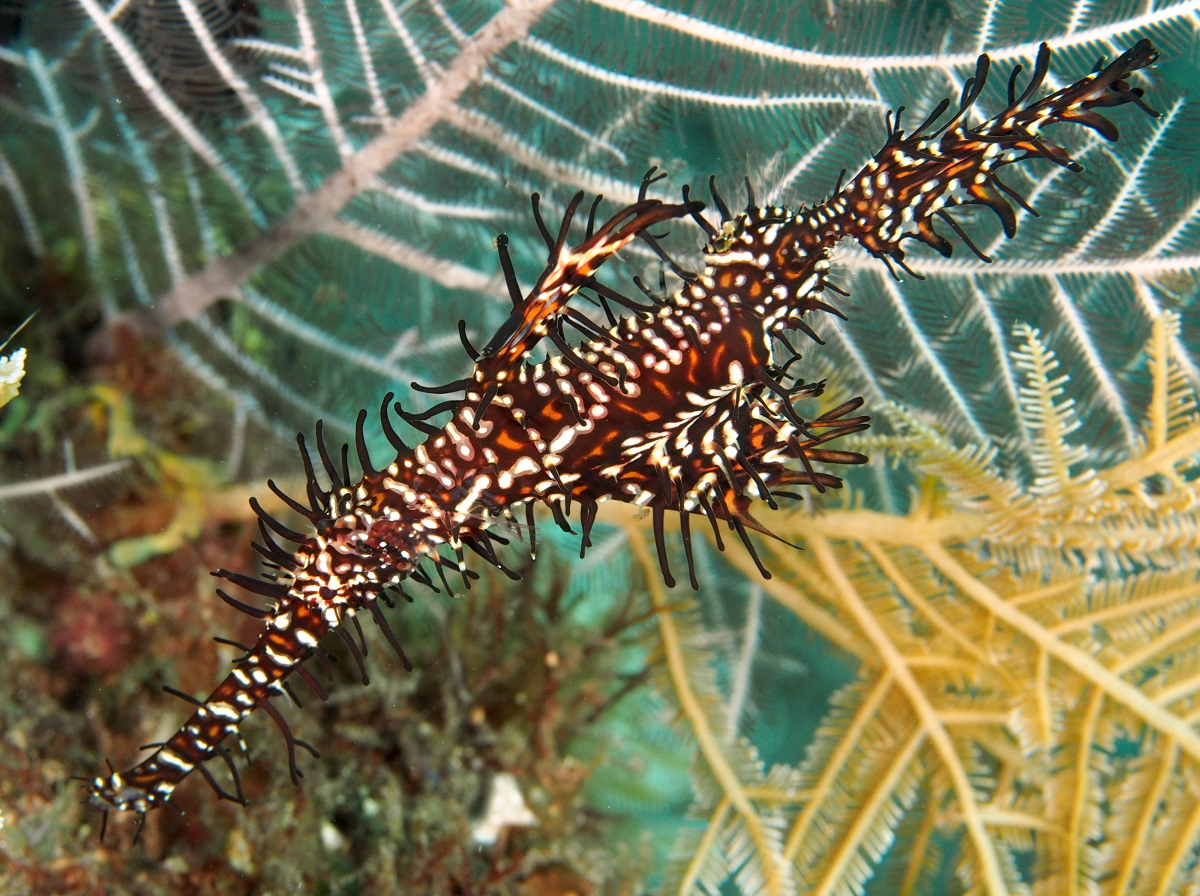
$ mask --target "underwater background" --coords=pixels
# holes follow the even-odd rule
[[[1200,893],[1200,497],[1193,458],[1200,450],[1200,223],[1199,2],[921,2],[675,3],[611,0],[255,2],[251,0],[11,0],[0,4],[0,340],[21,328],[0,355],[23,349],[24,379],[0,414],[0,885],[3,893],[924,894]],[[962,89],[984,51],[994,60],[980,116],[1000,110],[1012,66],[1029,71],[1042,40],[1054,49],[1046,91],[1066,85],[1146,37],[1161,50],[1160,64],[1137,79],[1158,119],[1129,106],[1108,111],[1121,140],[1061,125],[1052,133],[1086,169],[1078,174],[1035,160],[1005,178],[1033,206],[1010,241],[986,209],[960,217],[988,264],[959,245],[950,259],[917,248],[901,281],[856,247],[838,250],[833,279],[850,293],[799,365],[832,404],[862,394],[874,423],[854,447],[872,457],[839,494],[807,495],[797,510],[760,516],[787,543],[758,541],[768,581],[738,544],[697,543],[698,592],[662,586],[647,520],[608,504],[583,560],[576,538],[541,525],[537,563],[514,551],[520,584],[490,573],[456,596],[420,589],[389,615],[416,668],[407,674],[371,631],[367,689],[342,652],[328,700],[287,711],[294,730],[320,753],[293,787],[278,732],[260,718],[247,722],[246,810],[192,781],[145,820],[100,816],[71,777],[124,767],[187,714],[163,685],[203,698],[235,655],[256,626],[214,598],[210,569],[256,570],[249,496],[301,482],[292,439],[320,419],[339,441],[389,390],[415,411],[440,401],[409,386],[456,380],[470,368],[457,328],[481,345],[510,313],[493,239],[507,232],[520,282],[531,284],[544,263],[529,196],[555,221],[577,189],[604,196],[608,211],[631,201],[651,165],[667,172],[659,196],[716,183],[735,206],[748,176],[760,200],[795,206],[823,198],[883,144],[885,115],[903,104],[910,125]],[[608,282],[673,290],[679,282],[647,248],[629,247]],[[680,222],[666,242],[684,263],[698,261],[699,229]],[[493,800],[515,786],[521,797],[505,816]]]

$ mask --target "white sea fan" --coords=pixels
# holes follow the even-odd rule
[[[1042,217],[1020,214],[1021,234],[1008,243],[984,212],[969,226],[994,265],[959,250],[951,260],[920,253],[912,267],[928,280],[895,283],[879,264],[852,250],[840,259],[849,323],[826,326],[819,370],[836,370],[841,388],[923,411],[956,437],[997,443],[1014,457],[1026,443],[1009,355],[1013,322],[1037,326],[1086,391],[1083,438],[1116,458],[1136,448],[1135,410],[1145,404],[1145,377],[1130,370],[1153,317],[1166,306],[1184,306],[1184,342],[1193,345],[1200,186],[1190,152],[1198,118],[1174,84],[1187,84],[1197,2],[1159,3],[1131,14],[1108,4],[999,2],[927,6],[829,2],[800,7],[673,7],[636,0],[519,0],[510,4],[361,2],[261,4],[257,20],[234,27],[220,0],[179,0],[179,17],[191,30],[166,41],[193,70],[207,57],[204,103],[162,86],[180,81],[145,30],[163,17],[138,16],[139,1],[75,4],[33,4],[24,16],[23,42],[0,47],[0,66],[19,83],[19,99],[0,106],[0,173],[15,228],[38,253],[55,227],[80,235],[98,292],[110,309],[147,305],[180,347],[180,356],[241,406],[275,421],[306,424],[317,415],[348,432],[355,409],[392,388],[420,407],[407,385],[418,374],[448,379],[466,365],[454,347],[457,317],[483,337],[504,318],[506,301],[490,240],[500,230],[512,231],[519,272],[535,276],[541,255],[527,211],[529,192],[539,190],[551,215],[579,187],[626,203],[651,162],[665,166],[675,186],[716,174],[728,194],[748,175],[761,197],[795,204],[828,194],[843,167],[853,171],[880,144],[884,114],[902,103],[919,117],[944,96],[957,95],[982,51],[1001,69],[1029,64],[1042,39],[1055,50],[1049,87],[1066,83],[1145,36],[1157,41],[1166,61],[1151,77],[1160,120],[1122,113],[1120,143],[1110,144],[1090,132],[1062,135],[1088,170],[1080,177],[1040,162],[1013,181]],[[214,121],[210,113],[218,77],[237,115]],[[1002,74],[984,91],[977,114],[994,112],[1004,95]],[[657,260],[634,254],[628,266],[657,281]],[[684,250],[699,241],[681,226],[675,244]],[[883,486],[874,499],[889,507],[893,490]]]

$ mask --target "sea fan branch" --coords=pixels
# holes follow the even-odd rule
[[[492,144],[503,155],[538,173],[547,180],[566,185],[575,185],[587,192],[604,195],[615,202],[631,204],[638,201],[638,186],[615,178],[596,173],[590,167],[560,160],[540,150],[514,132],[481,112],[456,105],[444,110],[445,119],[457,128]]]
[[[740,730],[743,717],[746,711],[754,662],[759,653],[763,592],[759,585],[751,586],[746,606],[746,621],[741,632],[741,642],[738,647],[737,659],[731,670],[731,682],[728,712],[731,726],[734,731]]]
[[[1097,790],[1092,769],[1095,730],[1105,696],[1101,689],[1096,688],[1090,696],[1080,729],[1073,743],[1076,754],[1076,764],[1072,792],[1074,796],[1069,805],[1070,813],[1066,841],[1064,845],[1067,861],[1065,872],[1069,895],[1076,896],[1084,877],[1082,865],[1088,864],[1082,854],[1088,847],[1085,842],[1091,839],[1091,831],[1084,829],[1086,823],[1093,822],[1096,814],[1094,802]],[[1088,872],[1093,872],[1095,868],[1087,868]]]
[[[1066,325],[1064,329],[1069,339],[1077,345],[1082,352],[1088,369],[1099,386],[1095,391],[1111,411],[1113,417],[1119,422],[1127,451],[1132,453],[1135,448],[1136,438],[1133,425],[1125,408],[1117,383],[1102,359],[1096,342],[1080,314],[1077,303],[1064,288],[1057,276],[1049,284],[1055,307],[1059,309]]]
[[[35,496],[48,496],[57,491],[88,485],[99,479],[108,478],[128,470],[131,463],[130,459],[124,458],[94,466],[70,471],[63,473],[0,486],[0,501],[4,501]]]
[[[397,365],[391,356],[382,358],[336,339],[323,330],[317,328],[270,301],[257,290],[248,286],[238,298],[239,302],[265,321],[307,344],[347,360],[364,369],[373,371],[393,382],[408,383],[419,375],[413,370]],[[418,346],[411,346],[405,354],[411,355],[419,352]],[[444,344],[440,347],[444,350],[450,345]]]
[[[25,191],[17,174],[4,153],[0,150],[0,182],[8,193],[18,216],[22,231],[30,250],[35,256],[40,257],[45,254],[45,248],[36,218],[29,204]]]
[[[805,807],[792,823],[784,847],[783,856],[786,861],[793,861],[817,816],[826,804],[852,752],[859,743],[864,730],[875,714],[894,683],[891,673],[885,670],[875,681],[856,709],[850,722],[837,731],[837,743],[833,751],[824,761],[820,777],[811,788]]]
[[[164,325],[195,318],[217,299],[236,292],[240,285],[264,264],[309,235],[327,228],[360,188],[430,133],[469,86],[475,83],[495,55],[526,32],[553,0],[520,0],[505,6],[465,47],[431,87],[385,127],[380,135],[346,159],[340,170],[328,177],[318,189],[300,199],[285,218],[241,247],[236,254],[210,263],[204,270],[188,278],[160,300],[155,307],[156,318]],[[80,0],[94,6],[94,0]]]
[[[550,43],[535,37],[526,37],[521,45],[566,68],[588,76],[603,84],[674,99],[691,101],[718,108],[755,108],[821,106],[886,108],[886,104],[876,97],[847,96],[842,94],[824,96],[805,94],[786,96],[761,95],[753,96],[741,96],[725,94],[632,76],[587,62],[563,52]]]
[[[74,195],[80,218],[85,251],[91,275],[99,282],[101,275],[99,236],[94,203],[86,181],[84,161],[77,133],[67,118],[67,114],[52,75],[47,69],[41,53],[36,48],[30,48],[27,52],[28,67],[41,94],[64,156],[69,182]]]
[[[149,198],[162,255],[172,284],[181,279],[184,273],[180,249],[162,188],[161,178],[157,169],[150,159],[143,141],[132,124],[119,106],[119,99],[115,94],[106,68],[101,68],[108,96],[110,111]],[[109,202],[111,208],[117,210],[115,203]]]
[[[304,195],[306,189],[299,168],[280,132],[278,125],[264,104],[246,81],[231,64],[217,44],[194,0],[179,0],[179,6],[211,64],[237,96],[250,116],[250,120],[265,136],[281,166],[288,182],[296,196]]]
[[[808,625],[842,649],[855,656],[863,663],[871,664],[875,662],[874,655],[862,646],[860,634],[838,619],[800,590],[777,578],[759,582],[760,587],[781,604],[789,609]],[[739,542],[732,546],[726,555],[727,559],[746,576],[758,576],[758,571],[752,559]],[[791,562],[795,557],[788,557]]]
[[[436,78],[436,72],[410,30],[405,24],[393,0],[381,0],[386,17],[403,44],[407,52],[417,69],[427,90]],[[460,33],[454,34],[456,42],[461,46],[466,40],[466,36]]]
[[[344,241],[372,254],[377,255],[401,267],[420,272],[440,284],[452,289],[466,289],[481,293],[502,296],[504,292],[496,277],[486,275],[464,265],[432,256],[389,235],[339,216],[330,219],[321,225],[320,232]]]
[[[697,883],[704,872],[714,846],[725,827],[732,803],[729,797],[724,796],[712,813],[696,848],[694,857],[688,865],[677,891],[682,896],[687,896],[695,891]]]
[[[538,101],[499,78],[486,72],[483,77],[483,82],[517,102],[533,110],[539,115],[581,138],[594,150],[600,150],[610,154],[618,163],[625,164],[627,160],[625,153],[603,137],[594,134],[542,103]]]
[[[252,378],[258,381],[280,397],[313,419],[323,419],[326,425],[347,435],[354,433],[354,423],[329,410],[318,407],[308,398],[289,386],[275,374],[258,364],[241,349],[220,326],[205,315],[191,321],[190,325],[204,335],[207,344]]]
[[[913,261],[911,268],[919,274],[938,276],[995,275],[1003,274],[1045,277],[1071,275],[1113,275],[1115,269],[1113,260],[1091,261],[997,259],[991,264],[985,264],[974,258],[964,256],[958,260],[922,257]],[[1148,251],[1138,256],[1119,260],[1119,270],[1121,274],[1149,278],[1166,274],[1190,275],[1200,271],[1200,254],[1164,256]],[[859,261],[850,262],[865,267],[874,267],[864,253]]]
[[[937,65],[948,67],[974,66],[978,52],[938,55],[846,55],[802,50],[749,36],[711,23],[697,17],[671,11],[642,0],[591,0],[596,4],[654,24],[762,58],[780,60],[800,65],[849,70],[869,74],[879,71],[900,71]],[[1047,37],[1053,49],[1063,49],[1108,41],[1140,29],[1164,26],[1186,19],[1200,8],[1200,0],[1186,0],[1175,5],[1058,37]],[[1030,58],[1036,54],[1040,40],[1006,47],[988,46],[984,48],[994,61]]]
[[[635,558],[644,571],[646,583],[657,615],[662,644],[673,688],[709,768],[719,782],[723,791],[743,821],[762,861],[767,878],[767,892],[775,896],[785,893],[780,858],[767,838],[763,823],[716,739],[707,715],[692,690],[677,629],[667,603],[665,591],[655,563],[650,556],[641,532],[630,532],[629,543]]]
[[[904,328],[909,334],[922,359],[927,363],[948,399],[957,406],[970,431],[980,441],[986,440],[983,430],[975,417],[974,411],[967,405],[962,392],[951,379],[950,374],[938,353],[933,350],[899,291],[896,282],[889,278],[878,275],[884,291],[891,300]]]
[[[1121,224],[1121,216],[1128,205],[1140,199],[1142,177],[1155,152],[1159,148],[1164,136],[1174,123],[1184,105],[1184,98],[1179,98],[1154,126],[1153,133],[1144,144],[1135,164],[1122,178],[1120,187],[1110,199],[1105,214],[1083,237],[1072,251],[1064,260],[1071,260],[1088,256],[1094,243],[1101,238],[1111,229]]]
[[[876,616],[870,611],[836,559],[828,541],[818,536],[810,539],[809,544],[823,573],[834,585],[847,609],[874,647],[921,720],[921,733],[929,739],[941,761],[942,767],[950,777],[977,857],[982,866],[987,891],[995,896],[1008,892],[992,842],[979,815],[975,793],[952,739],[924,691]]]
[[[995,666],[994,659],[988,657],[980,647],[952,624],[934,607],[925,598],[900,571],[889,555],[877,544],[868,541],[862,545],[887,578],[908,602],[967,653],[972,656],[982,665]]]
[[[344,0],[346,12],[351,24],[355,45],[371,101],[371,110],[381,125],[391,116],[386,104],[372,53],[359,10],[357,0]]]
[[[1168,857],[1159,867],[1160,872],[1158,882],[1153,891],[1154,896],[1168,896],[1173,890],[1172,885],[1184,862],[1194,851],[1194,845],[1200,834],[1200,801],[1198,801],[1188,817],[1187,821],[1174,844]]]
[[[854,819],[854,824],[840,841],[824,876],[812,892],[816,896],[826,896],[839,891],[845,886],[845,877],[856,878],[859,874],[847,874],[848,870],[857,858],[859,850],[864,848],[864,841],[869,835],[869,828],[883,812],[887,802],[894,799],[904,777],[912,774],[911,769],[920,748],[924,744],[927,734],[923,728],[918,727],[892,756],[891,762],[881,779],[876,783],[870,796]],[[1001,893],[1007,892],[1002,888],[990,892]]]
[[[288,0],[293,12],[300,38],[300,52],[308,71],[300,80],[310,85],[314,101],[319,109],[343,163],[355,153],[341,121],[340,115],[326,79],[320,51],[316,43],[305,0]]]
[[[1143,850],[1149,835],[1151,826],[1175,769],[1179,754],[1178,746],[1168,736],[1152,787],[1145,797],[1137,820],[1136,827],[1120,867],[1118,877],[1111,891],[1116,896],[1125,896],[1143,859]]]
[[[265,223],[265,218],[239,176],[165,92],[154,78],[140,55],[127,37],[95,0],[77,0],[112,47],[135,81],[162,116],[183,138],[195,153],[217,172],[253,221],[260,226]]]
[[[954,583],[1002,622],[1034,641],[1039,647],[1128,708],[1154,727],[1173,737],[1189,756],[1200,760],[1200,738],[1181,719],[1158,706],[1141,691],[1112,672],[1086,653],[1056,638],[1029,617],[1012,607],[991,589],[971,575],[942,544],[926,543],[921,546],[925,554]]]
[[[1077,476],[1072,475],[1071,468],[1084,460],[1087,454],[1086,447],[1067,444],[1067,437],[1079,428],[1080,424],[1073,410],[1075,403],[1073,399],[1060,400],[1069,377],[1065,375],[1053,376],[1059,366],[1053,352],[1046,348],[1037,331],[1025,326],[1018,326],[1015,335],[1024,342],[1013,354],[1016,367],[1026,373],[1028,385],[1022,386],[1019,393],[1022,399],[1021,413],[1026,427],[1031,433],[1034,445],[1031,457],[1037,476],[1029,491],[1047,507],[1070,503],[1077,498],[1087,500],[1081,492],[1090,485],[1090,493],[1095,494],[1094,471],[1085,470]]]

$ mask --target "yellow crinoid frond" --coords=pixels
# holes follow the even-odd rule
[[[1177,438],[1195,427],[1200,420],[1197,415],[1200,410],[1179,359],[1180,349],[1179,343],[1181,321],[1177,312],[1167,311],[1158,317],[1153,324],[1152,336],[1146,349],[1153,382],[1153,394],[1145,429],[1147,441],[1145,453],[1153,453],[1165,447],[1169,440]]]
[[[1156,319],[1146,351],[1152,380],[1152,399],[1146,415],[1144,448],[1135,457],[1104,470],[1087,445],[1072,440],[1080,425],[1074,411],[1075,399],[1069,395],[1070,380],[1037,330],[1020,324],[1014,334],[1021,342],[1013,354],[1014,366],[1025,375],[1020,390],[1020,419],[1029,437],[1030,480],[1003,476],[995,463],[995,450],[992,446],[956,445],[946,436],[899,405],[887,411],[900,434],[880,441],[881,448],[902,455],[950,496],[948,512],[983,514],[988,549],[1031,569],[1043,568],[1047,551],[1068,551],[1084,566],[1098,560],[1118,568],[1129,564],[1176,565],[1180,554],[1200,547],[1200,494],[1189,472],[1194,454],[1200,450],[1200,418],[1196,396],[1178,360],[1178,316],[1168,311]]]
[[[1035,476],[1027,489],[1045,518],[1060,517],[1078,508],[1091,506],[1103,487],[1096,481],[1096,470],[1088,465],[1089,455],[1086,445],[1072,444],[1070,437],[1081,425],[1074,411],[1075,400],[1064,395],[1069,376],[1059,373],[1060,367],[1054,352],[1046,346],[1037,330],[1020,324],[1013,333],[1022,343],[1012,354],[1016,368],[1025,374],[1025,382],[1019,389],[1021,422],[1031,436],[1030,458]]]
[[[1178,318],[1166,313],[1155,322],[1146,355],[1152,384],[1141,452],[1107,468],[1077,433],[1071,381],[1035,329],[1019,326],[1013,362],[1022,375],[1021,418],[1032,454],[1025,475],[1003,473],[990,446],[960,446],[901,406],[889,410],[897,435],[872,438],[873,451],[903,455],[921,476],[921,491],[905,516],[846,507],[769,519],[770,529],[802,550],[774,541],[759,543],[764,564],[775,573],[762,589],[811,628],[858,660],[858,679],[837,694],[801,766],[790,775],[787,799],[763,800],[764,774],[720,721],[720,701],[696,696],[716,687],[699,669],[706,657],[681,634],[683,622],[662,590],[638,520],[624,519],[657,605],[670,682],[699,745],[696,762],[708,769],[696,809],[709,822],[685,844],[694,858],[672,881],[671,893],[711,893],[727,879],[744,892],[827,894],[930,894],[953,872],[965,892],[991,894],[1175,894],[1196,879],[1200,830],[1200,535],[1192,459],[1200,450],[1196,395],[1179,362]],[[750,576],[755,562],[735,545],[727,559]],[[737,875],[752,857],[756,874]]]

